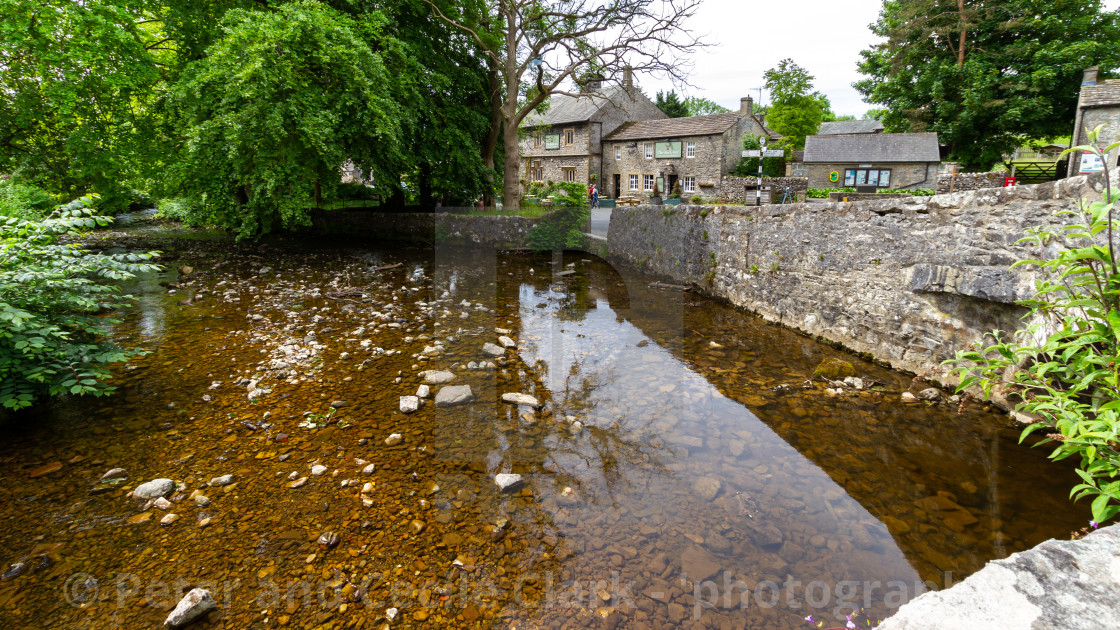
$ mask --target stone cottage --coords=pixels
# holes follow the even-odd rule
[[[1103,125],[1102,133],[1098,141],[1102,148],[1120,140],[1120,79],[1098,81],[1098,67],[1091,67],[1085,71],[1078,103],[1072,146],[1087,144],[1087,130],[1095,129],[1099,125]],[[1115,168],[1118,164],[1117,150],[1110,155],[1108,165],[1098,165],[1089,160],[1083,160],[1080,151],[1070,154],[1068,176],[1074,176],[1091,169]]]
[[[523,182],[569,181],[588,184],[593,174],[598,182],[602,182],[602,139],[628,121],[664,119],[666,115],[651,101],[634,86],[631,71],[627,68],[621,85],[604,87],[601,81],[593,81],[585,86],[585,92],[577,97],[569,95],[553,95],[544,115],[530,114],[521,125],[526,134],[520,144],[521,158],[521,178]]]
[[[937,133],[863,133],[856,134],[808,136],[806,140],[803,162],[804,176],[808,177],[810,188],[856,187],[871,190],[881,188],[933,189],[936,185],[940,155]]]
[[[679,182],[683,198],[699,195],[707,199],[720,199],[722,178],[734,169],[741,159],[743,137],[767,135],[769,144],[774,145],[782,136],[765,126],[761,117],[753,113],[753,99],[742,98],[740,111],[700,116],[629,122],[605,138],[603,145],[603,175],[601,189],[605,196],[616,197],[621,195],[645,197],[654,190],[655,183],[662,195],[668,195]]]

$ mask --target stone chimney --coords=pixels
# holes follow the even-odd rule
[[[1085,69],[1083,76],[1082,86],[1096,85],[1098,80],[1099,66],[1093,66]]]
[[[624,69],[623,82],[623,87],[631,90],[634,86],[633,81],[633,70],[631,66],[627,65]]]
[[[753,114],[753,101],[752,97],[748,96],[741,99],[740,113],[742,117],[751,117]]]

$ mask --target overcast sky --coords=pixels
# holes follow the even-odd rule
[[[867,27],[877,19],[882,0],[704,0],[692,24],[696,32],[709,34],[708,39],[718,45],[694,56],[695,67],[691,82],[698,87],[687,90],[688,94],[707,97],[730,109],[738,109],[740,98],[749,95],[758,100],[758,88],[763,86],[763,72],[775,66],[781,59],[789,57],[815,77],[815,88],[828,96],[836,113],[860,116],[870,108],[851,84],[863,77],[856,70],[860,52],[878,40]],[[651,98],[660,90],[674,89],[670,82],[647,76],[636,76],[636,80]],[[1105,6],[1111,10],[1120,6],[1120,0],[1105,0]],[[763,92],[763,101],[769,103],[769,95]]]

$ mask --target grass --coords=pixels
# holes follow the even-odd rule
[[[536,205],[531,205],[525,204],[516,212],[509,212],[493,207],[489,207],[481,209],[475,208],[464,208],[453,212],[452,214],[470,216],[518,216],[526,218],[539,218],[545,216],[556,208]]]

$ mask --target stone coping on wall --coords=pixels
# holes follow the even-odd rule
[[[866,201],[891,198],[901,198],[913,196],[906,193],[859,193],[829,192],[829,200],[833,202],[854,201]]]
[[[1012,630],[1094,630],[1118,627],[1117,606],[1120,594],[1120,525],[1110,525],[1077,540],[1049,540],[1033,548],[987,564],[983,569],[948,589],[928,592],[907,603],[878,626],[879,630],[958,630],[966,628]]]

